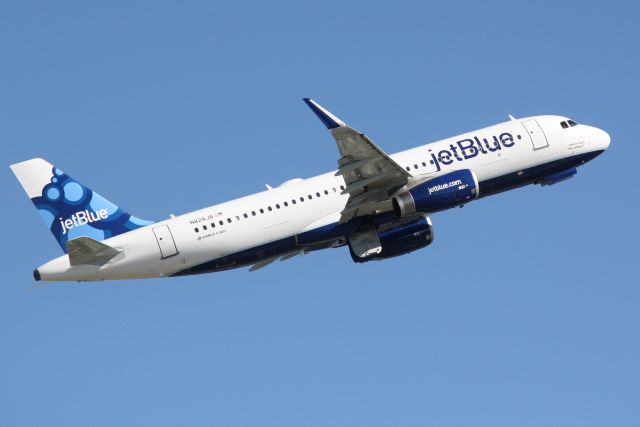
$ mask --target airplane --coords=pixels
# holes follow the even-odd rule
[[[305,102],[331,133],[340,154],[337,170],[305,179],[292,179],[258,193],[159,221],[148,221],[135,217],[46,161],[37,157],[11,166],[12,170],[65,254],[33,270],[35,281],[90,281],[183,276],[247,267],[252,272],[279,260],[285,260],[317,250],[347,246],[354,262],[361,263],[395,257],[429,246],[435,238],[430,214],[465,205],[474,200],[530,184],[553,185],[575,176],[578,168],[603,153],[610,144],[610,136],[603,130],[576,122],[564,116],[544,115],[517,119],[510,115],[508,121],[390,155],[386,153],[364,134],[352,128],[312,99],[304,98]]]

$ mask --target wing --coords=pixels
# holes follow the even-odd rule
[[[259,261],[254,264],[249,268],[249,273],[263,268],[269,265],[275,261],[276,261],[279,257],[280,261],[285,261],[299,255],[302,256],[307,253],[307,249],[301,248],[303,249],[296,250],[285,254]]]
[[[349,193],[349,198],[345,208],[341,213],[340,222],[346,222],[354,217],[367,214],[379,203],[388,200],[392,194],[407,183],[411,176],[406,170],[399,165],[365,135],[348,126],[342,121],[311,99],[305,97],[304,101],[325,125],[329,130],[334,138],[341,156],[338,162],[338,170],[336,175],[342,175],[346,184],[343,194]]]

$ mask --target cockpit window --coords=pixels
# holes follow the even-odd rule
[[[569,120],[567,121],[570,126],[573,127],[578,125],[575,121],[571,120]]]
[[[560,123],[563,129],[565,129],[569,127],[569,126],[566,121],[563,121]]]

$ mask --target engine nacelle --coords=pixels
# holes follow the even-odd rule
[[[413,220],[409,221],[396,226],[378,231],[378,236],[382,248],[381,252],[364,257],[358,257],[353,251],[350,245],[350,253],[354,262],[361,263],[376,260],[380,260],[402,255],[409,253],[427,246],[433,242],[433,230],[431,220],[427,217],[421,216]]]
[[[462,205],[478,197],[479,189],[477,178],[471,170],[467,169],[463,169],[442,175],[424,182],[393,198],[393,205],[395,210],[399,216],[403,217],[417,213],[431,213]]]

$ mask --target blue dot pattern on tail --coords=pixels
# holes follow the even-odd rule
[[[133,216],[123,210],[64,173],[60,169],[53,167],[51,181],[43,187],[41,196],[31,199],[45,222],[64,251],[67,252],[66,242],[76,237],[85,236],[98,240],[103,240],[153,223],[153,221],[146,221]]]

